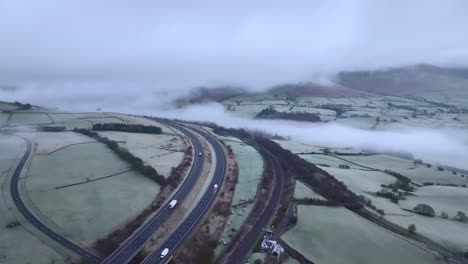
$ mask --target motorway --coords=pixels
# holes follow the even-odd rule
[[[167,219],[172,213],[174,209],[170,208],[169,204],[167,203],[160,208],[159,212],[155,215],[127,239],[121,246],[105,259],[102,263],[114,264],[127,263],[131,261],[143,248],[146,242],[151,238],[153,234]],[[194,148],[194,158],[193,165],[186,179],[170,200],[176,199],[178,203],[182,203],[191,191],[198,179],[202,171],[204,160],[204,155],[199,156],[198,153],[203,152],[202,144],[198,138],[194,134],[184,127],[173,122],[159,120],[158,121],[174,127],[190,139]]]
[[[81,246],[63,237],[42,223],[33,214],[27,207],[21,197],[19,187],[19,178],[22,170],[27,160],[31,153],[32,149],[32,143],[25,138],[21,138],[26,141],[27,147],[26,151],[21,159],[12,176],[10,186],[10,190],[13,201],[18,210],[23,216],[27,221],[40,231],[52,239],[66,248],[76,253],[91,262],[96,263],[100,263],[100,258],[96,256],[91,252],[87,250]]]
[[[284,183],[283,170],[277,158],[270,152],[252,141],[246,140],[249,144],[261,152],[265,158],[271,162],[275,176],[275,183],[272,194],[265,209],[243,239],[230,255],[226,263],[232,263],[236,264],[241,263],[245,263],[245,261],[254,247],[258,238],[262,234],[263,228],[267,227],[268,223],[273,219],[276,209],[279,204]]]
[[[178,228],[162,245],[161,247],[154,251],[141,262],[146,264],[150,263],[152,264],[159,263],[167,263],[171,257],[182,244],[185,240],[189,238],[191,234],[202,220],[204,215],[214,200],[216,195],[212,188],[208,188],[198,203],[188,216]],[[214,155],[216,155],[216,168],[210,186],[214,186],[214,184],[218,184],[219,187],[224,180],[226,168],[226,159],[225,154],[219,142],[205,132],[195,128],[191,128],[199,134],[213,146],[214,150]],[[164,248],[168,248],[169,252],[164,259],[160,259],[160,254]]]

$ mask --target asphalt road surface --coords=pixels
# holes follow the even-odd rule
[[[154,251],[144,259],[142,263],[148,264],[159,263],[167,263],[171,257],[182,244],[185,240],[189,238],[192,233],[203,218],[204,215],[212,203],[216,195],[213,188],[208,188],[198,203],[188,216],[178,228],[163,244],[160,248]],[[209,142],[214,147],[214,154],[216,157],[216,168],[210,185],[218,184],[220,186],[225,177],[226,165],[226,159],[224,151],[218,141],[205,132],[198,129],[192,128],[194,130]],[[160,254],[165,248],[169,248],[169,252],[162,260]]]
[[[27,143],[27,148],[25,153],[21,159],[13,174],[10,186],[10,190],[13,201],[18,210],[24,217],[27,221],[40,231],[52,239],[66,248],[70,250],[83,257],[89,261],[93,263],[99,263],[101,259],[92,253],[81,246],[63,237],[45,225],[37,218],[34,215],[27,207],[21,197],[19,187],[19,178],[22,170],[28,158],[31,153],[32,147],[32,143],[24,137],[23,139]]]
[[[173,122],[158,120],[159,121],[175,128],[181,132],[190,139],[193,145],[195,154],[194,157],[193,165],[186,180],[183,182],[181,186],[167,203],[160,208],[158,213],[155,215],[127,239],[121,246],[105,259],[102,263],[114,264],[129,263],[141,250],[147,241],[151,238],[153,234],[168,218],[172,213],[174,209],[169,207],[169,202],[175,198],[179,203],[182,203],[190,192],[201,174],[204,160],[204,155],[199,156],[198,153],[203,152],[203,148],[199,139],[190,131],[184,127]]]
[[[231,254],[226,263],[231,263],[235,264],[244,263],[255,245],[257,240],[262,233],[263,229],[267,226],[269,222],[274,216],[276,208],[279,204],[284,183],[283,172],[282,168],[277,158],[270,152],[254,143],[255,142],[248,141],[248,143],[253,146],[264,154],[264,157],[272,163],[273,169],[275,176],[275,183],[272,195],[264,211],[258,218],[254,225]]]

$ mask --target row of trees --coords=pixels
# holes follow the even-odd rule
[[[32,108],[31,104],[28,103],[24,104],[17,101],[16,102],[15,100],[14,105],[17,106],[17,110],[28,110]]]
[[[270,105],[269,107],[262,110],[256,115],[256,118],[263,119],[276,119],[293,120],[298,121],[317,122],[321,122],[320,116],[314,113],[304,112],[281,112],[277,111],[274,107]]]
[[[426,204],[418,204],[417,206],[413,208],[413,212],[426,216],[433,217],[436,215],[434,209],[430,206]],[[464,212],[462,211],[457,211],[457,213],[453,218],[453,220],[456,220],[462,222],[468,222],[468,218]],[[444,211],[442,211],[440,215],[441,218],[448,219],[449,217],[448,213]]]
[[[158,134],[162,134],[162,130],[161,127],[136,124],[114,123],[105,123],[101,124],[94,124],[92,128],[93,130],[98,131],[117,131],[126,132],[137,133]]]
[[[158,174],[158,173],[152,166],[146,165],[143,162],[140,158],[136,157],[132,154],[126,149],[119,146],[117,142],[111,140],[106,137],[101,136],[95,132],[88,130],[75,128],[74,131],[83,134],[92,138],[100,142],[105,144],[115,153],[122,159],[130,163],[133,169],[152,179],[157,182],[160,186],[164,186],[167,184],[164,176]]]

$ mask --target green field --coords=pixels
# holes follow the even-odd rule
[[[320,206],[306,206],[298,205],[298,224],[282,236],[283,240],[288,244],[312,261],[317,263],[328,264],[373,264],[375,263],[384,264],[403,263],[420,264],[440,263],[430,254],[400,238],[386,231],[343,208],[336,208]]]
[[[104,145],[100,143],[74,145],[64,148],[50,154],[36,155],[33,160],[26,179],[27,196],[30,200],[31,206],[40,215],[48,220],[65,235],[86,244],[91,243],[98,238],[102,238],[110,232],[127,222],[148,206],[158,193],[159,187],[156,183],[140,174],[130,170],[129,165],[122,161]],[[101,179],[100,177],[112,176]]]

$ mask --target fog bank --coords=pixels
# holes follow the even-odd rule
[[[283,136],[288,136],[295,140],[322,146],[351,147],[359,149],[370,149],[381,152],[389,151],[394,152],[408,152],[413,154],[415,158],[435,164],[447,165],[468,170],[468,137],[461,131],[444,131],[429,129],[423,129],[409,128],[397,131],[386,131],[364,130],[331,123],[311,123],[270,120],[253,120],[234,116],[225,111],[221,105],[215,104],[200,105],[168,112],[158,112],[157,115],[172,118],[177,118],[194,121],[205,121],[214,122],[222,126],[230,128],[244,128],[254,130],[260,130]]]

